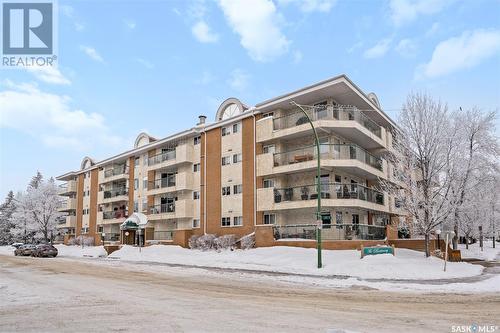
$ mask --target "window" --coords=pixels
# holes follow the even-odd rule
[[[239,131],[239,124],[237,123],[238,124],[234,124],[232,127],[232,132],[234,133],[238,133]]]
[[[229,156],[225,156],[227,157],[222,157],[222,163],[223,167],[225,165],[230,165],[230,163],[231,157]]]
[[[234,164],[238,163],[242,161],[242,154],[240,153],[238,154],[234,154],[233,157],[233,162]]]
[[[138,157],[136,157],[134,161],[134,166],[137,167],[139,166],[140,162],[140,158]]]
[[[275,224],[276,217],[275,214],[273,214],[265,213],[264,216],[264,224]]]
[[[137,190],[139,187],[139,181],[136,177],[134,180],[134,190]]]
[[[352,229],[354,230],[358,230],[359,226],[359,215],[357,214],[352,214],[352,225],[353,223]]]
[[[241,194],[242,192],[242,185],[240,184],[238,185],[234,185],[233,188],[233,194]]]
[[[275,152],[275,145],[266,145],[264,146],[263,147],[263,153],[270,153],[274,154]]]
[[[103,226],[98,226],[98,233],[102,234],[103,232]]]
[[[147,189],[148,187],[148,177],[144,177],[143,180],[143,189]]]
[[[200,220],[198,219],[193,219],[192,224],[192,228],[199,228],[200,226]]]
[[[233,219],[233,225],[236,226],[242,226],[243,224],[243,220],[242,216],[235,216]]]
[[[193,194],[193,198],[194,200],[198,200],[200,197],[200,192],[198,191],[194,191]]]
[[[230,217],[222,217],[221,220],[221,226],[230,226]]]
[[[193,172],[199,172],[201,167],[200,163],[197,163],[193,165]]]
[[[139,210],[139,205],[137,201],[134,201],[134,210],[133,208],[134,212],[138,212]]]
[[[274,112],[267,112],[269,113],[264,113],[262,118],[266,118],[275,116],[274,115]]]
[[[228,128],[224,127],[221,129],[222,136],[225,136],[230,134],[230,132]]]
[[[222,188],[222,195],[225,196],[232,194],[230,192],[230,186],[225,186],[223,187]]]
[[[83,234],[87,234],[89,230],[89,228],[87,227],[82,227],[81,230],[82,235]]]
[[[143,198],[142,205],[142,211],[147,211],[148,209],[148,203],[147,198]]]
[[[201,136],[198,136],[194,138],[194,145],[197,145],[201,143]]]
[[[143,165],[147,165],[148,163],[148,158],[147,154],[144,154],[142,157],[143,161]]]
[[[264,179],[263,183],[263,187],[266,188],[270,188],[274,187],[274,180],[272,179]]]
[[[336,212],[336,219],[337,229],[342,229],[343,220],[343,216],[342,212]]]
[[[337,175],[335,175],[335,182],[337,183],[341,183],[341,176]]]

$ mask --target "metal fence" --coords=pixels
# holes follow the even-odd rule
[[[175,159],[176,157],[176,153],[175,149],[173,150],[172,150],[158,154],[148,158],[148,164],[149,166],[161,163],[166,161]]]
[[[386,230],[385,226],[362,224],[322,224],[322,240],[382,240],[386,238]],[[274,237],[276,240],[283,239],[296,239],[315,240],[316,238],[317,225],[304,224],[302,225],[286,225],[282,226],[278,225],[273,226]]]
[[[364,149],[354,144],[320,144],[320,155],[321,159],[355,160],[362,162],[381,171],[382,171],[382,159],[373,155]],[[298,163],[307,161],[316,160],[317,156],[317,150],[316,146],[309,146],[278,153],[273,154],[274,166],[279,166]]]
[[[381,138],[381,127],[375,122],[369,118],[354,106],[342,106],[331,106],[320,108],[308,109],[306,111],[312,121],[323,120],[355,121],[360,124],[378,137]],[[301,111],[290,111],[289,113],[281,117],[275,118],[273,120],[273,130],[280,130],[297,126],[307,123],[307,119]]]
[[[150,214],[155,214],[168,213],[175,212],[175,203],[166,203],[168,204],[163,204],[151,206],[149,208]]]
[[[320,185],[321,187],[321,199],[357,199],[370,202],[381,205],[384,205],[384,197],[383,193],[367,187],[358,184],[346,183],[325,183]],[[316,200],[318,196],[316,185],[306,185],[302,186],[298,186],[285,188],[274,188],[274,202],[279,203],[285,201]]]

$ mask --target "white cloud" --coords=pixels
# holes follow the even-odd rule
[[[240,37],[240,43],[248,52],[252,59],[263,62],[270,61],[278,57],[287,52],[290,42],[282,32],[279,25],[284,19],[279,15],[273,2],[269,0],[255,0],[251,1],[233,0],[219,0],[219,5],[222,9],[229,25]]]
[[[357,42],[347,49],[348,54],[349,53],[352,53],[357,50],[361,48],[363,46],[363,42],[361,41],[359,41]]]
[[[249,82],[250,76],[249,74],[244,71],[240,69],[236,69],[231,72],[230,77],[228,81],[229,85],[235,90],[241,91],[247,88]]]
[[[440,24],[437,22],[436,22],[426,31],[425,36],[427,37],[431,37],[435,35],[439,30],[440,28]]]
[[[402,56],[406,58],[411,58],[416,56],[417,49],[417,45],[413,40],[409,39],[402,39],[395,48],[396,51]]]
[[[59,70],[58,68],[50,66],[39,66],[37,67],[28,67],[27,70],[33,74],[38,80],[48,83],[62,85],[70,85],[71,81],[64,76]]]
[[[391,43],[391,39],[389,38],[385,38],[387,39],[383,39],[378,42],[372,47],[366,50],[365,51],[363,55],[365,58],[370,59],[377,58],[381,57],[385,55],[389,49]]]
[[[336,4],[337,0],[278,0],[278,3],[282,5],[287,5],[291,3],[298,5],[301,11],[306,13],[317,12],[321,12],[326,13],[330,11]]]
[[[67,96],[54,94],[41,91],[36,85],[26,83],[18,84],[5,80],[2,85],[7,89],[0,91],[0,103],[2,110],[2,117],[0,117],[0,127],[11,128],[31,136],[49,146],[56,146],[74,149],[88,149],[89,145],[115,145],[121,143],[121,138],[111,134],[103,116],[97,113],[87,113],[81,110],[75,109],[71,106],[71,99]]]
[[[438,13],[451,3],[454,1],[452,0],[390,0],[390,4],[391,18],[393,22],[396,26],[400,26],[414,21],[421,15],[430,15]]]
[[[87,46],[80,45],[80,50],[81,50],[88,56],[93,60],[94,60],[98,62],[104,63],[104,59],[101,56],[96,50],[95,48]]]
[[[300,63],[302,61],[303,57],[303,55],[301,51],[299,50],[297,50],[293,52],[293,63],[296,64]]]
[[[142,58],[137,58],[136,61],[148,69],[153,69],[155,67],[154,64],[149,61]]]
[[[473,31],[465,31],[462,35],[448,39],[439,43],[434,50],[431,60],[426,64],[421,65],[417,70],[417,76],[424,76],[432,78],[441,76],[455,72],[464,69],[473,67],[479,64],[483,61],[500,53],[500,30],[475,30]]]
[[[59,8],[63,15],[70,19],[72,22],[76,31],[83,31],[85,27],[82,23],[77,21],[76,14],[76,13],[73,7],[69,5],[60,5]]]
[[[202,85],[206,85],[214,81],[215,79],[211,72],[204,70],[201,77],[197,81],[196,79],[196,83]]]
[[[128,28],[132,30],[136,28],[136,22],[132,20],[128,19],[124,19],[123,22],[126,26]]]
[[[217,42],[219,37],[216,33],[212,32],[210,28],[206,22],[202,20],[199,20],[192,28],[192,33],[196,39],[200,42],[205,43],[212,43]]]

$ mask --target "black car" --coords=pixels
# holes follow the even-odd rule
[[[37,245],[31,255],[34,257],[56,257],[58,253],[58,250],[53,245],[49,244],[39,244],[41,245]]]
[[[36,248],[35,245],[29,244],[24,244],[15,249],[14,253],[16,257],[17,256],[28,256],[32,255]]]

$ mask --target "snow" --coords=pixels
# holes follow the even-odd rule
[[[0,246],[0,255],[14,255],[14,252],[15,248],[9,245],[7,246]]]
[[[468,258],[479,259],[489,261],[493,261],[499,256],[500,252],[500,243],[497,243],[495,248],[492,247],[492,241],[484,241],[483,246],[483,250],[482,252],[478,242],[473,244],[469,245],[469,249],[467,251],[465,244],[459,244],[459,248],[461,251],[461,255],[464,259]]]
[[[188,265],[202,267],[237,269],[322,276],[347,276],[366,279],[394,279],[423,280],[457,278],[475,276],[481,274],[483,267],[463,262],[450,262],[447,266],[447,272],[443,272],[443,260],[433,257],[425,258],[422,252],[403,249],[396,249],[396,256],[389,254],[370,256],[360,259],[360,252],[355,250],[323,250],[323,268],[318,270],[316,266],[317,260],[316,249],[310,249],[294,247],[281,247],[259,248],[248,250],[221,251],[223,252],[191,250],[176,246],[155,245],[140,249],[130,246],[124,246],[119,250],[111,254],[108,258],[119,259],[129,261],[156,262],[162,263]]]
[[[103,246],[86,246],[82,248],[81,246],[69,246],[60,244],[55,246],[58,250],[58,257],[89,257],[93,258],[102,257],[106,257],[107,253]]]

